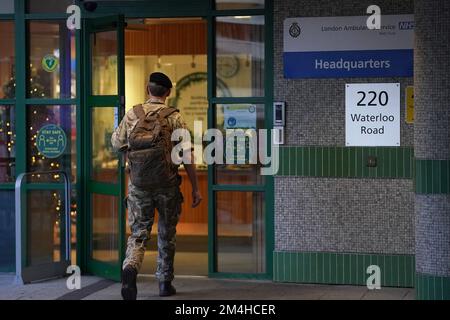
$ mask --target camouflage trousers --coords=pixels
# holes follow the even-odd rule
[[[146,244],[150,238],[150,234],[155,215],[155,207],[158,211],[158,252],[156,278],[160,281],[172,281],[174,277],[174,259],[176,243],[176,228],[181,212],[181,205],[183,201],[183,197],[178,186],[170,188],[163,188],[156,190],[149,190],[138,188],[130,183],[129,188],[127,201],[128,217],[131,233],[127,243],[126,258],[123,263],[123,268],[129,265],[139,271],[143,261]]]

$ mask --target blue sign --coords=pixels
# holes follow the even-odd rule
[[[256,111],[256,105],[238,104],[236,105],[224,105],[224,129],[256,129],[257,116]]]
[[[57,158],[63,154],[65,150],[67,143],[67,138],[64,130],[60,127],[54,124],[50,124],[45,126],[40,129],[37,135],[36,142],[37,148],[42,155],[48,158]]]
[[[413,77],[414,15],[383,15],[381,29],[377,30],[371,30],[366,26],[367,16],[329,17],[289,18],[284,21],[284,78],[334,78],[357,77]]]
[[[339,51],[317,52],[288,52],[284,53],[284,74],[285,78],[333,78],[356,77],[413,77],[413,65],[414,61],[413,54],[413,50],[378,50],[374,51]]]

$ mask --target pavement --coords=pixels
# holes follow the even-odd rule
[[[176,278],[173,283],[177,290],[177,295],[166,298],[158,297],[158,286],[155,277],[150,275],[139,275],[138,280],[138,300],[159,300],[163,299],[172,300],[415,300],[415,292],[413,288],[382,288],[378,290],[370,290],[366,287],[362,286],[275,283],[270,281],[213,279],[205,277],[199,277],[181,276]],[[82,276],[80,290],[69,290],[66,285],[66,279],[55,279],[42,282],[24,285],[14,284],[14,274],[0,274],[0,300],[53,300],[57,299],[64,300],[121,300],[120,291],[121,284],[93,276]]]

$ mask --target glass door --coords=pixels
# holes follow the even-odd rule
[[[240,10],[221,11],[222,5],[216,1],[217,17],[213,18],[214,28],[210,33],[213,44],[211,69],[209,123],[210,127],[220,130],[224,139],[223,153],[224,163],[209,166],[210,179],[209,200],[210,205],[209,248],[209,275],[215,277],[247,278],[264,279],[271,278],[271,264],[273,224],[271,217],[273,190],[273,176],[261,174],[262,166],[261,159],[250,161],[251,149],[255,153],[254,142],[259,154],[262,139],[270,140],[265,130],[271,128],[270,63],[266,58],[266,24],[264,11],[255,11],[254,15],[240,15]]]
[[[119,154],[114,152],[111,145],[111,136],[124,114],[125,107],[124,88],[124,16],[113,16],[87,20],[85,27],[85,82],[86,94],[84,108],[85,139],[84,144],[85,148],[86,188],[86,209],[87,215],[86,226],[87,234],[85,246],[87,253],[86,265],[89,273],[120,281],[121,264],[124,258],[125,212],[124,197],[124,161]]]

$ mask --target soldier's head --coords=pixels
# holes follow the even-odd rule
[[[155,72],[150,75],[149,79],[148,88],[148,92],[151,96],[160,98],[164,99],[168,97],[171,93],[172,83],[168,76],[163,73],[159,72]]]

